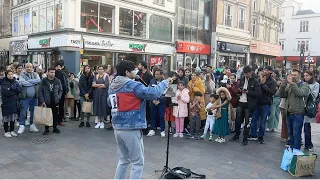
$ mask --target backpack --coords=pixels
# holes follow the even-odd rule
[[[319,94],[317,98],[314,97],[312,93],[313,92],[311,92],[308,97],[306,101],[305,114],[307,117],[311,118],[315,118],[317,114],[318,110],[318,105],[320,101]]]
[[[182,167],[176,167],[172,169],[165,175],[166,180],[167,179],[187,179],[194,178],[201,179],[205,179],[206,177],[205,175],[199,174],[193,172],[189,169]],[[190,176],[195,175],[192,177]]]

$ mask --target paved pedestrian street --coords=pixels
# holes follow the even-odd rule
[[[1,178],[96,178],[113,178],[115,170],[117,164],[116,143],[112,132],[104,129],[84,128],[78,128],[78,122],[67,122],[65,127],[59,127],[63,133],[44,136],[40,133],[31,133],[27,131],[18,137],[9,139],[2,136],[0,138],[0,170]],[[293,178],[287,173],[282,171],[279,166],[285,146],[280,140],[278,132],[272,133],[266,132],[265,144],[261,145],[256,142],[249,142],[249,145],[245,147],[241,146],[239,142],[228,142],[224,144],[219,144],[203,140],[199,141],[186,139],[174,138],[171,137],[170,146],[169,167],[183,166],[190,169],[195,172],[204,174],[209,178]],[[155,173],[155,170],[161,170],[165,164],[166,154],[166,138],[162,138],[158,135],[153,137],[144,137],[145,153],[145,166],[143,178],[158,178],[161,173]],[[320,149],[319,137],[320,131],[319,125],[313,123],[313,140],[316,150]],[[316,166],[316,174],[313,178],[320,178],[320,164],[318,159]],[[40,128],[41,132],[45,128]]]

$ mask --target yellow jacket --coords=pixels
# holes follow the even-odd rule
[[[190,102],[194,100],[194,93],[197,91],[201,92],[203,96],[202,95],[201,102],[204,106],[201,108],[200,113],[200,119],[202,120],[206,120],[206,114],[205,107],[206,107],[204,95],[205,91],[205,89],[204,85],[199,77],[197,77],[195,81],[191,80],[189,81],[188,86],[190,98]]]

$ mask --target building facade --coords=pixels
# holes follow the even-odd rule
[[[277,65],[280,66],[282,65],[285,69],[291,69],[295,68],[300,69],[301,62],[303,63],[304,69],[311,67],[316,67],[320,65],[316,60],[320,60],[320,43],[319,31],[320,27],[319,20],[320,22],[320,14],[316,13],[311,10],[302,10],[302,4],[296,2],[296,1],[291,0],[284,3],[281,8],[281,17],[283,25],[282,26],[280,36],[281,56],[277,58]]]
[[[10,5],[10,0],[0,0],[0,65],[5,65],[9,63],[9,56],[10,58],[9,51],[9,44],[11,33],[11,25],[10,18],[11,20],[10,14],[11,16],[10,10],[11,6]]]
[[[251,9],[251,33],[252,39],[250,45],[250,64],[255,64],[259,66],[271,65],[275,67],[276,61],[275,62],[276,57],[280,56],[279,33],[279,29],[281,24],[280,17],[280,8],[284,0],[252,0]]]
[[[162,63],[165,69],[172,64],[172,57],[174,53],[174,34],[175,0],[102,0],[98,1],[80,0],[56,0],[52,1],[44,0],[35,0],[37,1],[27,2],[21,6],[14,6],[12,11],[13,17],[12,23],[13,27],[12,33],[14,37],[21,38],[27,35],[28,38],[27,49],[28,61],[36,62],[47,67],[58,60],[64,60],[70,71],[77,72],[80,70],[80,65],[88,64],[92,66],[109,64],[114,65],[120,60],[131,60],[136,64],[141,60],[147,61],[152,65],[156,63]],[[80,62],[80,49],[84,49],[83,54],[83,58]]]
[[[214,63],[215,67],[226,66],[231,68],[235,68],[242,64],[248,64],[249,54],[249,48],[251,36],[250,35],[250,29],[251,17],[250,19],[251,11],[251,0],[227,0],[229,1],[221,0],[217,0],[216,29],[216,57]]]

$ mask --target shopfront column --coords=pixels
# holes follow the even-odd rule
[[[114,13],[114,31],[115,35],[119,35],[119,6],[115,6]]]
[[[75,15],[74,19],[75,17],[75,27],[77,28],[81,28],[81,24],[80,26],[81,20],[81,15],[80,17],[81,11],[81,0],[76,0],[75,3],[75,12],[74,17]],[[64,12],[67,14],[68,12],[69,11]]]

